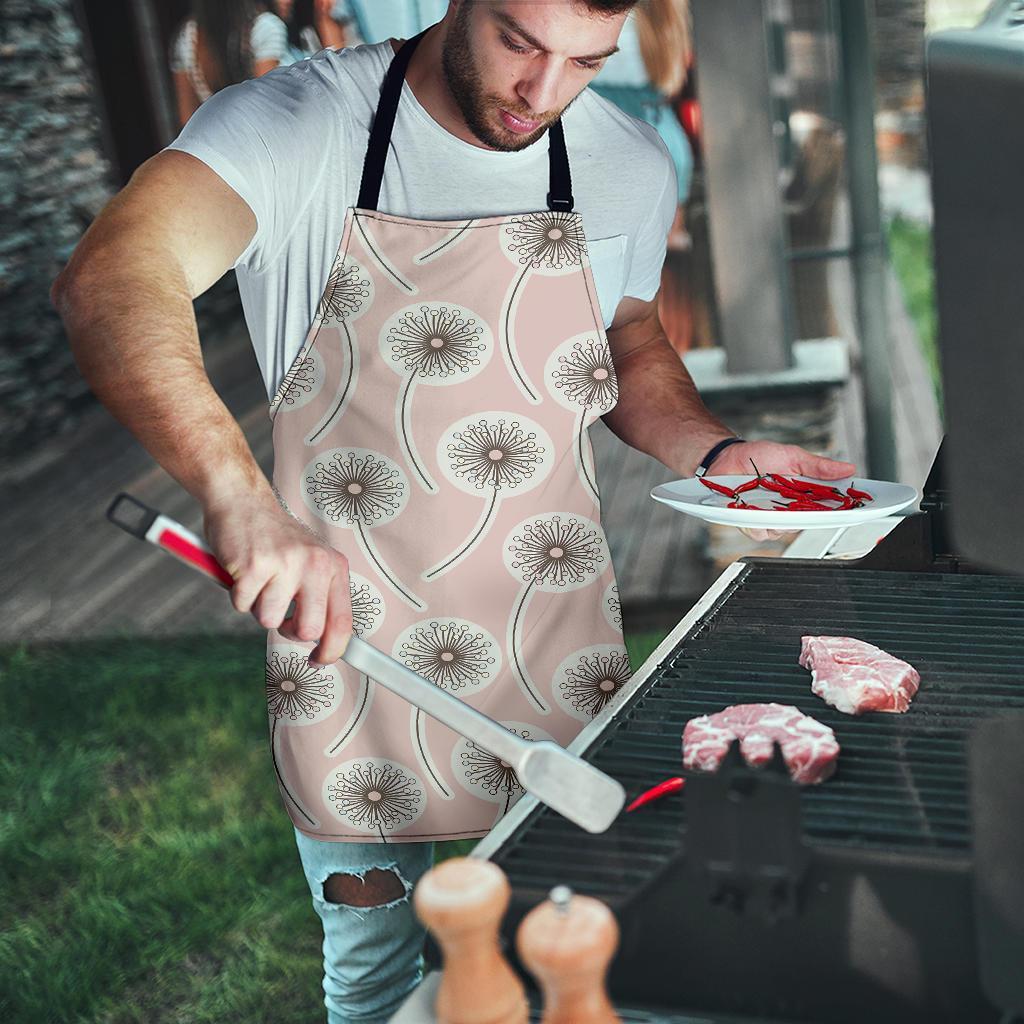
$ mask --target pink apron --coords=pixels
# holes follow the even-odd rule
[[[567,744],[619,691],[632,673],[623,640],[615,576],[602,526],[588,426],[617,401],[617,381],[597,299],[579,214],[572,211],[568,160],[560,121],[548,131],[551,171],[548,211],[446,222],[418,220],[376,212],[378,196],[406,66],[420,36],[405,43],[388,70],[370,137],[358,205],[348,209],[339,250],[308,335],[272,402],[275,490],[283,506],[346,555],[349,561],[354,633],[525,738]],[[266,685],[272,752],[282,801],[298,830],[331,841],[400,842],[482,837],[523,793],[512,768],[412,707],[344,662],[320,668],[305,661],[315,643],[293,644],[271,628],[268,632]]]

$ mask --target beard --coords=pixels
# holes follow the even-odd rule
[[[471,132],[484,144],[494,149],[506,151],[521,150],[535,142],[564,111],[538,116],[518,103],[510,103],[500,96],[486,93],[482,75],[471,48],[468,29],[469,4],[464,3],[458,10],[446,37],[442,53],[442,66],[448,88]],[[533,131],[527,134],[516,133],[505,127],[500,120],[499,108],[506,110],[514,116],[527,121],[540,120],[541,124]]]

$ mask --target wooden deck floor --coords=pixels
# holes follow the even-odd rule
[[[102,408],[97,408],[76,433],[44,444],[21,463],[0,472],[5,499],[0,510],[0,524],[9,540],[0,571],[0,642],[108,635],[219,633],[264,633],[253,618],[236,613],[223,592],[190,570],[117,530],[104,517],[115,494],[127,490],[199,532],[201,520],[194,502]],[[672,626],[711,581],[702,526],[650,499],[649,490],[672,476],[658,461],[626,446],[599,421],[591,430],[602,500],[602,516],[616,570],[627,630]],[[897,286],[892,280],[889,295],[896,428],[902,480],[922,483],[941,435],[931,385]],[[207,352],[208,373],[233,414],[239,419],[261,466],[270,473],[271,445],[265,395],[242,319]],[[856,374],[843,395],[838,436],[849,457],[862,462],[863,436],[859,379]],[[835,285],[837,314],[848,332],[853,317],[848,283],[837,266]]]

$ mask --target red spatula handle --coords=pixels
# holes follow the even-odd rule
[[[125,493],[120,493],[107,510],[107,519],[133,535],[160,547],[180,560],[199,570],[229,590],[235,580],[217,560],[205,541],[172,519],[149,507],[137,499]]]

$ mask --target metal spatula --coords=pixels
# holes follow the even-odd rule
[[[514,768],[523,789],[591,834],[603,832],[614,822],[626,799],[623,785],[551,741],[526,741],[353,634],[341,659],[432,717]],[[106,512],[111,521],[134,536],[149,541],[229,589],[234,580],[220,564],[204,541],[186,528],[124,492],[117,497]]]

